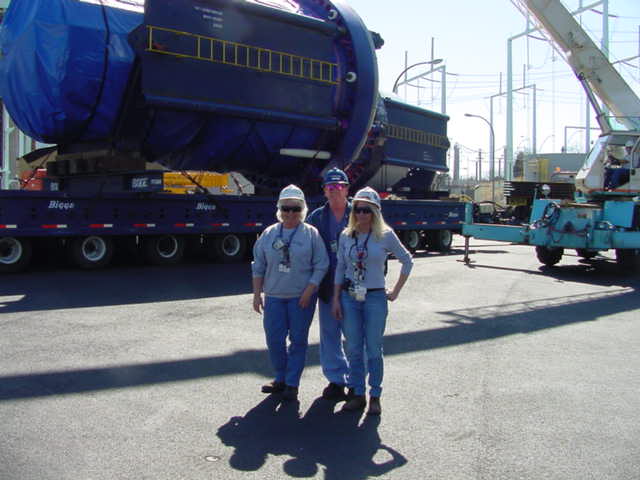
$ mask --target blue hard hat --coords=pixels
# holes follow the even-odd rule
[[[345,172],[342,170],[334,167],[326,172],[323,178],[323,186],[329,184],[349,184],[349,180]]]

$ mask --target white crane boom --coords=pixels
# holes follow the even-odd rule
[[[598,121],[604,133],[611,129],[594,95],[598,97],[616,118],[617,122],[632,130],[640,129],[640,99],[628,85],[608,59],[559,0],[511,0],[525,14],[530,13],[539,25],[543,33],[555,48],[567,62],[581,82],[598,116]]]

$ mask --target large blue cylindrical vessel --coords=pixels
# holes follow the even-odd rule
[[[42,142],[69,145],[106,143],[117,151],[140,151],[148,161],[157,161],[171,168],[242,172],[258,185],[273,190],[285,183],[312,183],[329,163],[346,166],[358,156],[372,122],[377,98],[377,70],[373,38],[355,12],[340,1],[314,0],[87,0],[13,0],[4,20],[0,34],[0,94],[19,129]]]

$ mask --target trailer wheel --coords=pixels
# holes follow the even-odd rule
[[[598,253],[598,251],[596,250],[582,249],[576,249],[576,252],[578,256],[584,259],[591,259],[595,257]]]
[[[185,244],[183,238],[169,234],[168,233],[167,235],[151,236],[144,239],[144,251],[146,260],[153,265],[170,265],[179,263],[182,259],[184,254]]]
[[[421,245],[421,236],[419,231],[413,230],[406,230],[400,232],[400,238],[403,244],[411,253],[415,253],[415,252]]]
[[[536,246],[536,255],[539,261],[545,265],[549,267],[556,265],[560,261],[562,257],[564,252],[564,248],[550,248],[542,246]]]
[[[69,251],[72,262],[77,266],[84,269],[96,269],[104,267],[110,263],[113,257],[114,251],[114,246],[113,241],[109,238],[98,236],[88,236],[72,239],[69,245]]]
[[[449,251],[451,247],[452,242],[453,234],[450,230],[431,230],[426,232],[426,242],[429,249],[432,250],[443,252]]]
[[[616,249],[616,262],[620,271],[626,274],[630,274],[640,272],[640,249]]]
[[[22,271],[28,267],[32,257],[32,245],[30,239],[11,237],[0,237],[0,273],[14,273]]]
[[[230,233],[230,234],[215,235],[212,239],[213,245],[213,252],[218,260],[224,263],[229,263],[238,262],[244,259],[247,253],[247,238],[242,235],[234,234]]]

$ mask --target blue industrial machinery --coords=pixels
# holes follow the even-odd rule
[[[354,190],[368,182],[384,192],[402,193],[406,200],[384,200],[384,216],[409,248],[449,249],[452,233],[461,230],[464,212],[462,202],[431,200],[427,194],[436,171],[446,171],[447,117],[378,96],[375,49],[384,43],[378,35],[368,31],[358,16],[344,2],[318,0],[13,0],[0,30],[0,93],[17,125],[35,139],[56,145],[22,157],[31,164],[48,159],[43,191],[0,191],[0,273],[25,270],[35,250],[62,246],[74,264],[86,269],[107,266],[115,251],[130,251],[154,264],[178,263],[186,250],[203,253],[227,262],[246,257],[257,234],[275,220],[275,195],[284,184],[294,183],[305,189],[310,207],[320,204],[321,173],[334,164],[347,170]],[[166,193],[162,171],[146,169],[152,160],[174,170],[240,171],[254,186],[256,195],[212,195],[201,184],[194,194]]]
[[[256,186],[257,191],[271,192],[292,181],[304,186],[315,184],[319,173],[331,163],[345,168],[358,157],[372,122],[378,98],[377,71],[374,40],[380,38],[370,34],[356,13],[342,2],[308,0],[279,2],[216,0],[164,0],[95,2],[91,0],[13,0],[4,22],[1,36],[0,93],[19,128],[38,141],[57,144],[60,158],[72,163],[52,167],[51,175],[141,168],[141,159],[159,162],[169,168],[243,172]],[[113,159],[86,164],[87,152],[106,152]]]

